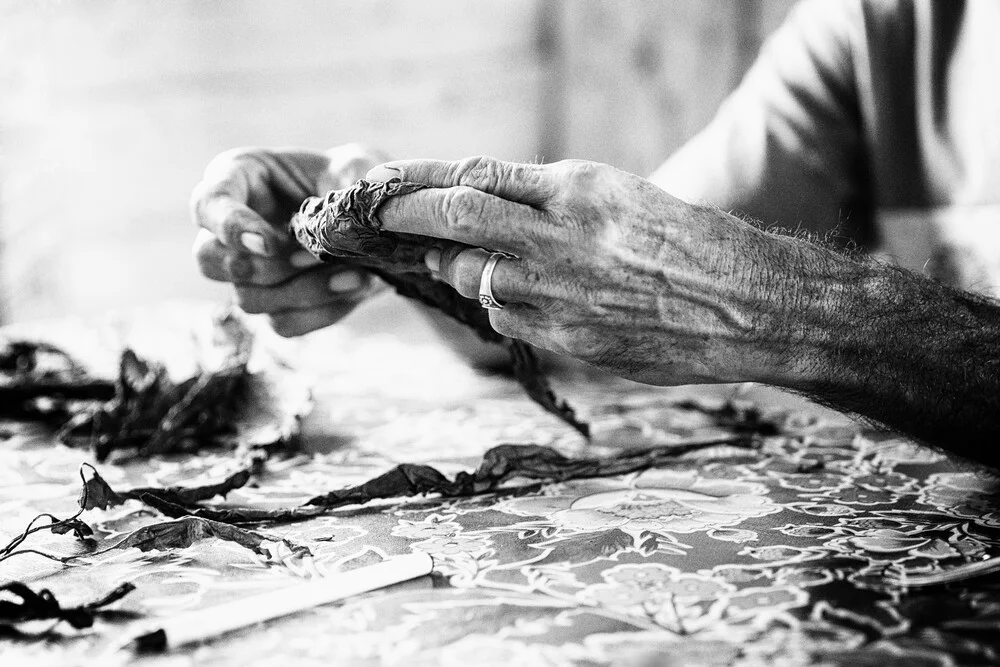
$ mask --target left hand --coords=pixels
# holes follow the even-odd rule
[[[388,200],[378,212],[386,230],[429,236],[444,240],[441,250],[428,251],[427,266],[464,296],[477,299],[482,272],[492,249],[517,256],[500,260],[492,277],[492,291],[505,308],[490,311],[491,324],[498,332],[583,361],[628,378],[656,385],[757,380],[769,381],[798,361],[790,358],[783,308],[790,300],[782,269],[793,271],[800,251],[797,240],[773,236],[719,210],[689,205],[641,178],[605,165],[580,160],[544,165],[506,163],[483,157],[454,162],[423,160],[393,162],[370,171],[366,179],[380,181],[395,177],[432,187]]]

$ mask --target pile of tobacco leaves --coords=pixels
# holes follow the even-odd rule
[[[474,331],[482,340],[503,346],[511,358],[513,375],[531,399],[585,436],[589,436],[588,425],[580,421],[571,407],[555,395],[534,351],[527,343],[498,334],[490,324],[488,313],[476,301],[464,298],[450,286],[432,277],[423,260],[427,250],[434,246],[435,241],[427,237],[385,231],[378,217],[378,209],[388,198],[407,194],[426,187],[422,184],[403,182],[398,178],[383,182],[359,181],[350,188],[330,191],[323,197],[313,197],[306,199],[291,223],[291,230],[301,245],[322,261],[351,263],[365,267],[391,285],[402,295],[438,310]]]
[[[247,401],[248,363],[253,337],[235,313],[227,312],[216,320],[216,331],[223,334],[216,344],[222,346],[224,360],[217,368],[201,369],[182,381],[173,381],[164,365],[143,358],[127,347],[120,355],[117,377],[111,380],[91,377],[80,363],[58,347],[44,342],[21,340],[0,342],[0,418],[39,421],[57,429],[57,438],[66,445],[91,449],[99,462],[112,457],[147,457],[154,454],[189,452],[205,447],[231,443],[237,415]]]

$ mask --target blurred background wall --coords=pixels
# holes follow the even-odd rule
[[[359,140],[398,156],[452,159],[482,153],[513,160],[595,159],[644,175],[708,121],[715,108],[745,72],[764,37],[779,24],[793,0],[170,0],[0,0],[0,317],[7,321],[76,314],[86,315],[179,297],[225,300],[227,290],[200,277],[189,252],[194,233],[187,216],[188,196],[207,162],[219,151],[241,145],[292,145],[323,147]]]

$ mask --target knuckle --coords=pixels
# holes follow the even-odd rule
[[[478,292],[478,282],[472,287],[471,275],[476,271],[469,259],[469,254],[463,246],[454,246],[442,250],[439,272],[440,276],[457,290],[463,296],[471,298]]]
[[[497,333],[510,338],[523,339],[523,333],[515,318],[505,311],[490,311],[489,315],[491,326]]]
[[[553,165],[558,171],[564,184],[562,190],[564,200],[579,203],[589,203],[595,201],[599,196],[601,190],[607,179],[607,166],[583,160],[566,160]]]
[[[201,273],[207,277],[214,278],[219,274],[216,255],[205,245],[200,245],[196,243],[193,249],[193,255],[196,263]]]
[[[606,342],[588,330],[578,331],[572,338],[572,344],[577,356],[581,359],[588,362],[595,363],[604,358],[608,351],[608,346]]]
[[[196,225],[201,226],[205,226],[205,206],[211,196],[211,185],[204,180],[196,184],[192,191],[189,200],[189,212],[191,221]]]
[[[272,329],[280,336],[286,338],[290,338],[302,335],[311,330],[301,322],[301,319],[291,314],[278,314],[270,315],[268,318]]]
[[[476,156],[459,161],[456,170],[456,181],[462,184],[475,184],[480,187],[495,188],[509,173],[506,163],[487,156]]]
[[[476,222],[482,214],[485,204],[484,199],[477,190],[464,186],[448,189],[442,200],[442,212],[443,220],[447,228],[454,232],[461,232],[469,230],[476,226]]]
[[[235,302],[243,311],[249,314],[261,314],[270,312],[272,309],[267,306],[267,299],[262,298],[261,289],[250,287],[241,287],[237,286],[234,290],[235,294]]]
[[[228,247],[235,248],[240,246],[240,236],[245,231],[239,218],[231,212],[227,212],[219,223],[218,228],[221,242]]]

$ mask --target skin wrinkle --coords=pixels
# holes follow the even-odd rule
[[[1000,433],[1000,398],[996,383],[1000,370],[1000,306],[870,260],[803,239],[765,230],[710,207],[689,206],[643,179],[602,164],[566,162],[532,168],[541,185],[518,181],[519,176],[480,159],[469,173],[501,190],[488,196],[511,199],[543,199],[540,191],[557,193],[537,208],[526,208],[502,220],[469,220],[469,245],[487,245],[487,238],[512,245],[530,237],[539,241],[522,256],[522,276],[530,271],[541,275],[528,308],[491,313],[491,321],[508,333],[632,379],[653,384],[685,384],[691,382],[756,381],[783,387],[920,439],[935,442],[993,465],[1000,463],[1000,454],[984,451]],[[413,160],[402,167],[408,176],[424,174],[430,187],[425,204],[453,185],[451,166]],[[419,220],[400,220],[400,230],[436,231]]]
[[[805,325],[811,331],[827,329],[838,336],[818,357],[819,373],[790,387],[844,411],[865,415],[868,419],[906,432],[928,442],[950,442],[952,451],[997,466],[1000,455],[981,446],[994,443],[1000,411],[1000,400],[995,391],[995,379],[1000,369],[997,354],[1000,326],[995,304],[870,260],[862,263],[844,261],[837,271],[842,291],[826,302],[827,318]],[[846,313],[847,304],[858,304]],[[833,317],[838,312],[847,317]]]

